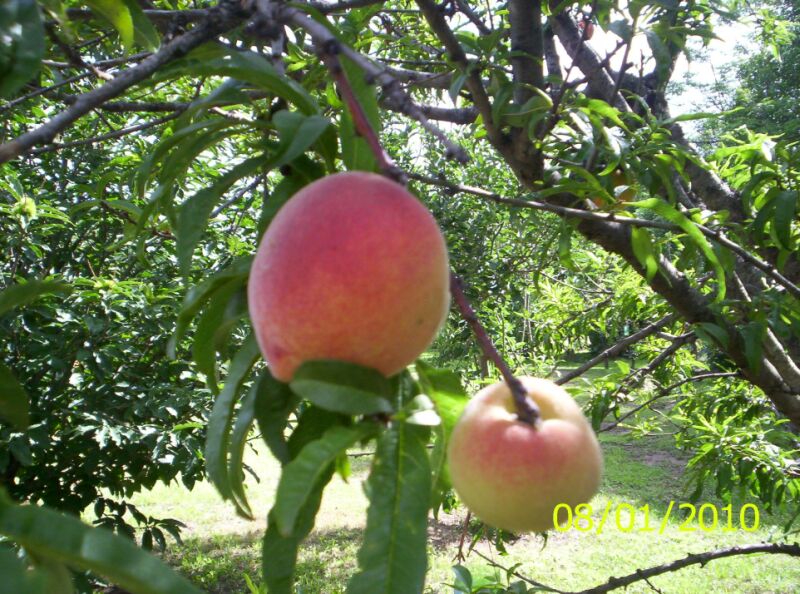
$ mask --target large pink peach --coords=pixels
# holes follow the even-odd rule
[[[374,368],[387,377],[397,373],[415,360],[431,343],[446,318],[450,303],[448,256],[444,238],[432,214],[402,186],[375,173],[349,172],[327,176],[304,187],[281,208],[265,232],[252,265],[248,287],[248,305],[257,340],[274,378],[289,382],[302,362],[321,359],[338,360]]]
[[[544,531],[554,526],[554,509],[563,502],[573,507],[590,500],[599,488],[603,465],[601,451],[593,430],[579,407],[564,389],[548,380],[520,377],[530,397],[539,407],[541,417],[534,426],[517,420],[512,394],[506,383],[497,383],[484,388],[468,403],[452,433],[448,448],[448,460],[453,486],[464,504],[482,521],[492,526],[514,532]]]

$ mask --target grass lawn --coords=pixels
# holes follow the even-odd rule
[[[595,522],[609,502],[613,519],[617,504],[629,504],[638,510],[647,503],[653,532],[641,532],[644,511],[637,511],[635,530],[623,532],[610,520],[601,534],[573,530],[552,533],[545,544],[541,536],[524,536],[508,546],[508,556],[498,556],[485,541],[476,548],[505,567],[519,564],[519,573],[564,591],[585,588],[604,582],[612,575],[616,576],[706,550],[762,541],[779,532],[781,518],[770,518],[761,509],[761,527],[756,531],[700,531],[696,520],[691,523],[692,532],[679,529],[682,520],[674,510],[664,532],[659,534],[660,524],[670,501],[681,502],[684,461],[678,458],[668,436],[635,440],[621,433],[600,435],[607,465],[601,493],[593,501]],[[149,515],[178,518],[187,524],[183,546],[174,545],[168,550],[167,559],[206,591],[217,593],[247,593],[245,574],[260,583],[260,538],[278,480],[278,464],[260,447],[245,458],[261,480],[248,479],[250,503],[260,519],[254,522],[237,518],[232,507],[222,502],[210,484],[200,484],[191,492],[178,486],[160,487],[136,497],[133,502]],[[343,592],[348,578],[353,572],[367,503],[361,489],[370,463],[369,457],[354,458],[352,478],[347,483],[336,477],[326,492],[314,532],[302,548],[298,574],[298,592],[328,594]],[[649,580],[664,593],[797,593],[800,582],[800,563],[794,558],[776,555],[752,555],[713,561],[703,568],[693,567]],[[443,516],[430,524],[430,550],[427,592],[450,592],[451,571],[463,526],[464,512]],[[464,563],[477,577],[494,571],[485,560],[472,553]],[[645,582],[638,582],[626,592],[654,592]],[[620,517],[623,529],[627,523],[627,510]],[[722,502],[706,498],[702,500],[722,507]],[[738,519],[739,502],[733,508]]]

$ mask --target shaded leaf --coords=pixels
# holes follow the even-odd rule
[[[385,431],[379,439],[368,484],[370,502],[363,542],[358,555],[359,571],[348,583],[348,594],[404,594],[423,591],[427,564],[427,520],[431,487],[431,471],[426,447],[429,434],[427,429],[405,423],[397,423]]]
[[[244,279],[248,276],[252,260],[252,256],[233,261],[230,265],[189,289],[182,303],[177,319],[176,328],[167,345],[167,353],[169,357],[175,358],[177,345],[194,317],[215,292],[232,279],[237,278]]]
[[[134,30],[133,19],[126,3],[122,0],[87,0],[86,4],[97,14],[109,22],[118,32],[124,46],[129,49],[133,46],[134,36]]]
[[[291,536],[295,531],[295,525],[302,508],[312,493],[314,487],[340,454],[344,452],[350,447],[374,434],[377,430],[377,426],[371,423],[363,423],[352,427],[337,426],[330,429],[319,439],[306,445],[295,458],[284,467],[277,490],[275,505],[273,509],[275,520],[282,536]]]
[[[216,399],[212,412],[209,419],[205,449],[206,468],[209,478],[214,484],[225,499],[233,498],[227,464],[227,457],[235,403],[243,383],[260,354],[254,337],[250,335],[231,361],[224,388]]]
[[[288,385],[273,378],[268,369],[265,369],[256,385],[255,416],[263,439],[275,458],[283,465],[290,460],[288,446],[284,434],[289,416],[297,406],[299,399],[291,390]]]
[[[686,217],[665,201],[657,198],[628,203],[630,206],[649,209],[655,212],[670,222],[679,226],[699,248],[714,269],[717,280],[717,291],[716,302],[724,299],[726,292],[726,282],[725,271],[709,242],[700,230]]]
[[[377,162],[367,142],[356,130],[352,115],[348,108],[342,111],[340,130],[340,136],[342,155],[342,160],[348,170],[356,170],[377,171]],[[363,109],[372,128],[376,134],[380,134],[381,126],[380,111],[375,90],[371,85],[367,84],[364,72],[347,58],[342,55],[341,62],[348,80],[358,102]]]
[[[0,97],[8,97],[18,90],[38,72],[45,50],[44,30],[37,5],[33,0],[4,0],[0,5]]]
[[[24,388],[19,382],[9,368],[0,362],[0,419],[4,419],[10,423],[18,429],[23,430],[29,426],[29,398]]]
[[[645,228],[633,227],[631,230],[631,237],[633,252],[639,262],[645,269],[645,276],[648,281],[652,280],[658,269],[655,251],[649,231]]]
[[[15,541],[37,557],[53,562],[66,564],[75,569],[89,570],[104,576],[116,584],[134,594],[201,594],[199,590],[155,557],[145,552],[129,539],[114,534],[104,528],[92,528],[84,524],[77,518],[35,505],[18,506],[11,503],[4,491],[0,491],[0,533]]]
[[[193,251],[206,229],[208,219],[221,196],[230,189],[232,185],[241,179],[252,175],[265,166],[265,155],[261,154],[250,158],[232,168],[212,185],[199,191],[182,203],[179,209],[176,232],[177,238],[177,255],[181,273],[185,276],[189,274]]]
[[[244,283],[244,278],[236,277],[226,283],[210,297],[209,304],[198,321],[193,343],[192,354],[195,363],[199,371],[206,375],[206,384],[213,393],[218,393],[217,360],[216,356],[217,348],[215,337],[220,328],[233,297],[242,290]]]
[[[254,519],[252,512],[247,499],[243,482],[244,475],[243,466],[243,458],[246,442],[255,417],[255,405],[257,390],[257,385],[253,385],[245,397],[237,413],[236,419],[231,436],[229,448],[228,474],[230,481],[233,498],[238,513],[248,519]]]
[[[44,294],[55,293],[67,293],[71,291],[70,285],[59,281],[46,281],[33,280],[26,282],[13,285],[0,292],[0,316],[16,307],[26,305],[34,301]]]
[[[324,409],[347,414],[364,414],[387,413],[392,412],[392,407],[387,398],[391,392],[388,380],[377,371],[350,363],[323,360],[304,363],[296,372],[290,384],[292,391]]]

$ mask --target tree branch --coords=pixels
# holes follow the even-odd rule
[[[679,318],[676,314],[670,314],[646,326],[640,330],[625,337],[576,369],[564,374],[554,382],[561,385],[576,378],[597,365],[604,362],[613,357],[620,355],[632,345],[658,332]]]
[[[440,40],[446,49],[452,61],[458,65],[462,72],[466,74],[465,85],[472,95],[473,102],[481,115],[485,129],[490,140],[495,147],[503,146],[506,142],[499,129],[494,126],[491,102],[481,79],[478,71],[469,60],[457,39],[445,20],[440,6],[431,0],[416,0],[424,16],[434,33]]]
[[[117,130],[98,136],[65,143],[56,143],[29,150],[30,154],[38,155],[39,154],[98,143],[103,141],[122,137],[135,132],[151,128],[180,117],[181,111],[176,112],[155,120],[141,124]]]
[[[585,42],[584,35],[580,30],[569,14],[563,10],[552,16],[550,22],[554,32],[558,37],[573,62],[587,78],[587,82],[594,95],[604,98],[607,102],[623,112],[629,112],[630,108],[626,101],[619,93],[615,93],[616,83],[606,69],[602,60]],[[555,3],[551,1],[551,9]]]
[[[610,425],[601,428],[598,432],[603,432],[611,430],[623,423],[627,419],[634,415],[644,408],[648,407],[654,402],[666,396],[679,387],[687,383],[694,382],[703,381],[707,379],[716,379],[730,377],[738,377],[741,375],[737,372],[718,372],[710,373],[700,374],[686,378],[664,388],[660,389],[656,395],[626,413]]]
[[[544,44],[542,29],[542,16],[540,0],[510,0],[508,4],[510,26],[511,30],[511,62],[514,75],[514,102],[521,107],[533,94],[531,87],[544,88],[543,68]]]
[[[146,79],[164,65],[184,55],[196,47],[239,24],[248,15],[242,11],[238,2],[225,2],[214,8],[209,10],[208,17],[196,27],[167,43],[156,53],[148,57],[136,66],[122,72],[111,81],[92,91],[77,97],[72,105],[38,128],[30,131],[15,139],[0,146],[0,165],[29,151],[34,146],[51,142],[57,135],[83,116],[103,103],[121,94],[134,85]]]
[[[277,18],[292,23],[308,32],[319,48],[333,47],[344,56],[356,63],[366,76],[380,84],[384,94],[382,100],[395,109],[417,121],[426,130],[445,146],[446,156],[463,163],[470,159],[464,149],[450,140],[444,132],[430,122],[421,109],[401,87],[398,81],[384,68],[375,64],[364,56],[338,41],[326,26],[312,19],[297,9],[287,5],[275,6]]]
[[[527,395],[527,391],[519,380],[515,376],[508,365],[498,352],[470,304],[463,291],[463,283],[459,277],[451,272],[450,279],[450,288],[453,299],[463,318],[469,325],[476,339],[481,350],[488,359],[492,361],[501,373],[513,396],[519,420],[531,425],[535,425],[540,415],[538,407]]]
[[[704,565],[710,561],[740,555],[745,555],[762,553],[771,554],[784,554],[800,558],[800,545],[796,543],[759,543],[748,545],[742,545],[700,553],[690,553],[684,558],[645,569],[639,569],[632,573],[619,578],[613,577],[605,584],[578,592],[574,594],[602,594],[653,577],[678,570],[693,565]]]

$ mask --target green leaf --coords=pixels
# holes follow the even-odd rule
[[[0,362],[0,418],[4,419],[20,430],[26,429],[29,424],[29,399],[25,390],[8,367]]]
[[[14,308],[28,304],[34,301],[44,294],[57,293],[67,293],[71,291],[70,285],[59,281],[46,281],[33,280],[26,282],[12,285],[0,293],[0,316]]]
[[[264,579],[270,594],[295,594],[294,575],[299,547],[300,543],[310,532],[313,527],[316,515],[319,509],[324,488],[333,476],[333,465],[330,465],[312,486],[310,492],[297,517],[294,534],[285,537],[279,532],[273,509],[268,516],[268,525],[264,538],[262,552],[262,570]]]
[[[230,479],[231,489],[235,505],[239,514],[248,519],[254,519],[252,512],[247,499],[243,482],[244,475],[243,466],[243,458],[246,442],[255,417],[255,404],[257,392],[257,385],[253,385],[245,397],[238,411],[236,421],[231,436],[229,450],[228,475]]]
[[[136,0],[123,0],[129,11],[132,21],[135,42],[146,50],[153,50],[158,48],[161,42],[160,35],[151,22],[146,16]]]
[[[51,594],[48,590],[48,576],[42,571],[37,569],[29,570],[10,548],[0,548],[0,576],[3,576],[3,582],[0,591],[6,594]]]
[[[453,429],[469,399],[461,384],[458,374],[446,369],[436,369],[418,360],[415,365],[422,389],[426,395],[430,397],[442,422],[440,427],[436,427],[434,445],[431,451],[430,462],[432,469],[433,500],[432,505],[436,508],[445,494],[450,488],[450,477],[445,463],[447,444]]]
[[[301,508],[296,520],[294,533],[287,537],[282,536],[278,529],[273,508],[268,517],[268,527],[265,535],[262,558],[264,578],[271,594],[295,594],[294,574],[299,544],[310,532],[320,505],[323,490],[333,475],[335,465],[331,464],[311,487],[311,491],[305,503]],[[288,441],[288,449],[291,457],[297,456],[305,446],[319,439],[329,429],[347,422],[349,418],[315,407],[311,406],[304,409]]]
[[[763,350],[763,342],[767,327],[765,323],[761,321],[753,321],[746,325],[741,331],[744,344],[745,355],[750,369],[757,373],[760,370]]]
[[[290,457],[288,447],[284,435],[290,413],[296,409],[299,399],[291,390],[288,385],[273,378],[268,369],[265,369],[257,384],[255,404],[255,414],[262,437],[268,447],[277,460],[283,465],[289,462]]]
[[[222,323],[234,297],[239,294],[244,286],[244,278],[236,277],[225,284],[210,297],[208,306],[198,321],[193,343],[192,354],[195,363],[199,371],[206,375],[206,384],[214,394],[218,393],[217,361],[216,354],[218,349],[215,337]]]
[[[279,210],[296,192],[309,183],[325,175],[324,169],[305,155],[302,155],[290,163],[289,170],[284,174],[284,178],[273,188],[263,202],[261,215],[258,225],[258,232],[260,237]]]
[[[448,433],[452,430],[461,414],[469,399],[461,384],[458,374],[450,370],[434,368],[420,361],[416,361],[415,367],[418,374],[420,383],[425,394],[431,398],[441,419]]]
[[[452,82],[448,90],[449,95],[454,105],[456,105],[460,93],[468,77],[468,72],[461,72],[454,76],[453,77]]]
[[[193,250],[199,242],[206,228],[210,216],[214,207],[224,193],[229,190],[234,183],[241,179],[252,175],[267,165],[265,155],[261,154],[250,158],[232,168],[212,185],[199,191],[180,205],[178,213],[178,224],[176,229],[177,241],[177,256],[181,272],[185,276],[189,275]]]
[[[133,46],[134,36],[134,25],[130,10],[123,0],[87,0],[86,4],[97,14],[109,22],[118,32],[125,48],[129,49]]]
[[[275,161],[270,167],[277,168],[293,161],[314,144],[331,124],[328,119],[318,115],[305,115],[295,112],[281,110],[273,115],[273,122],[279,135],[280,141]]]
[[[292,391],[322,408],[336,412],[354,415],[360,415],[392,412],[392,406],[387,399],[391,392],[390,385],[387,379],[377,371],[354,364],[335,361],[311,361],[303,364],[296,372],[290,384]]]
[[[231,279],[238,278],[244,282],[249,273],[252,257],[238,259],[222,270],[189,289],[184,299],[177,319],[176,328],[167,346],[168,357],[175,358],[178,344],[192,320],[202,307],[211,297],[217,291]]]
[[[792,224],[795,220],[798,197],[798,192],[795,190],[787,190],[779,193],[775,199],[775,212],[773,222],[777,239],[784,248],[788,250],[793,250],[792,233]]]
[[[558,254],[560,263],[566,268],[572,270],[576,270],[577,268],[572,258],[572,241],[573,227],[566,223],[562,223],[558,241]]]
[[[723,348],[727,348],[729,344],[729,337],[725,329],[716,324],[708,323],[698,323],[696,329],[697,334],[711,345],[716,346],[721,345]]]
[[[621,129],[627,130],[627,127],[620,118],[620,111],[602,100],[598,99],[588,99],[586,103],[586,107],[581,110],[587,113],[593,112],[608,119]]]
[[[656,63],[656,70],[661,80],[665,80],[669,70],[671,62],[671,55],[670,50],[658,34],[652,30],[643,31]]]
[[[632,248],[635,256],[645,269],[645,275],[648,282],[652,280],[658,269],[655,251],[649,231],[645,228],[633,227],[631,231]]]
[[[18,506],[11,503],[4,491],[0,491],[0,532],[22,546],[35,557],[58,563],[64,563],[75,569],[88,570],[104,576],[117,585],[134,594],[202,594],[199,590],[155,557],[145,552],[128,539],[114,534],[102,528],[92,528],[84,524],[77,518],[35,505]]]
[[[222,50],[225,54],[212,57],[202,55],[208,48],[202,47],[188,54],[184,59],[174,62],[171,68],[164,69],[155,79],[162,80],[190,75],[213,76],[227,76],[249,83],[262,90],[270,92],[285,99],[296,106],[305,114],[313,114],[318,112],[317,103],[300,84],[277,71],[264,56],[252,51],[241,51],[215,46],[215,52]]]
[[[373,435],[378,430],[374,423],[363,423],[352,427],[335,426],[328,430],[321,438],[306,445],[295,458],[284,467],[277,490],[275,505],[273,509],[276,522],[281,535],[288,537],[295,533],[296,523],[302,508],[312,493],[313,487],[335,461],[338,456],[357,443]]]
[[[0,98],[10,96],[18,90],[28,81],[38,73],[45,50],[44,30],[37,5],[33,0],[4,0],[0,5]]]
[[[427,520],[431,487],[431,471],[426,447],[429,435],[428,429],[404,423],[397,423],[384,432],[379,439],[367,489],[370,500],[363,543],[358,553],[359,571],[348,583],[347,594],[404,594],[423,591],[427,564]]]
[[[220,117],[197,122],[175,129],[172,134],[160,140],[154,149],[143,161],[136,173],[134,180],[135,193],[140,197],[144,197],[148,182],[152,176],[157,165],[168,159],[170,151],[180,144],[180,148],[174,151],[183,156],[188,156],[187,165],[194,156],[194,152],[188,151],[184,141],[198,137],[207,137],[221,130],[238,126],[238,122]]]
[[[700,249],[715,271],[718,286],[715,301],[720,302],[726,295],[726,282],[725,271],[709,242],[700,230],[686,217],[665,201],[657,198],[653,198],[629,203],[629,206],[649,209],[670,222],[679,226]]]
[[[227,464],[227,458],[231,428],[237,396],[243,383],[259,356],[258,344],[251,334],[231,361],[225,385],[222,391],[216,399],[209,421],[205,449],[206,469],[209,477],[224,498],[229,499],[233,498]]]
[[[349,107],[342,112],[340,128],[340,136],[342,155],[342,160],[348,170],[354,170],[377,171],[377,162],[367,142],[357,131]],[[363,109],[370,125],[375,133],[379,134],[381,130],[381,123],[380,112],[375,91],[373,87],[367,83],[364,73],[359,67],[343,56],[341,62],[348,80],[358,102]]]

